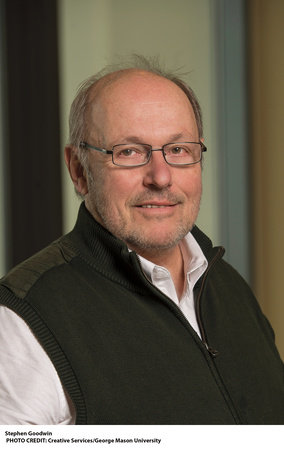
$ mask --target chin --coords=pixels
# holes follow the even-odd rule
[[[188,227],[178,230],[174,230],[172,233],[159,231],[154,233],[144,234],[138,234],[137,231],[124,237],[123,241],[124,240],[130,248],[134,249],[137,253],[146,251],[155,253],[159,251],[170,249],[176,246],[184,237],[189,231]]]

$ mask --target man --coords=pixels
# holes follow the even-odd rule
[[[74,230],[13,270],[1,282],[1,359],[3,366],[0,373],[1,393],[1,423],[10,424],[279,424],[284,422],[283,366],[274,343],[273,333],[248,287],[238,274],[222,259],[223,248],[213,248],[210,240],[194,225],[198,214],[202,188],[201,175],[202,154],[205,150],[200,109],[194,94],[182,81],[159,70],[148,67],[127,69],[111,72],[91,79],[82,87],[72,105],[70,119],[70,141],[65,150],[65,159],[76,190],[84,198]]]

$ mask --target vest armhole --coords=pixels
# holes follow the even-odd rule
[[[39,314],[27,301],[16,297],[10,290],[0,285],[0,304],[9,308],[21,317],[27,324],[46,352],[55,368],[64,387],[71,399],[76,409],[76,425],[85,425],[87,422],[87,413],[86,406],[82,391],[77,378],[68,360],[56,339]]]

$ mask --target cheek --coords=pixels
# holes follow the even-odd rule
[[[201,194],[202,190],[202,184],[201,171],[199,170],[195,170],[197,171],[187,173],[177,179],[177,184],[182,192],[186,195],[189,199],[196,196],[197,197]]]
[[[104,178],[104,183],[103,181],[104,188],[108,193],[108,197],[112,199],[112,203],[118,206],[121,205],[125,205],[134,193],[137,191],[139,183],[135,176],[129,171],[122,173],[118,171],[113,171],[112,173],[108,173]]]

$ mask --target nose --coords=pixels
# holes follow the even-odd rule
[[[144,166],[145,173],[144,174],[144,185],[148,187],[152,186],[158,189],[163,189],[163,188],[171,186],[172,182],[172,167],[166,163],[165,159],[164,159],[162,151],[153,151],[150,160],[148,164]]]

